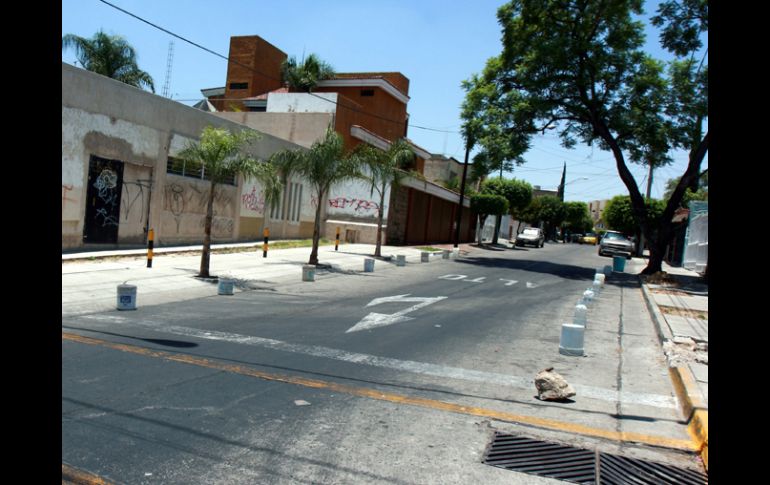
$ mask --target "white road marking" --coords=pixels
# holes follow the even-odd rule
[[[434,297],[409,297],[409,294],[378,298],[371,301],[366,307],[374,306],[382,303],[397,302],[419,302],[418,304],[392,314],[370,313],[355,325],[347,330],[346,333],[370,329],[411,320],[415,318],[404,316],[407,314],[429,305],[448,298],[444,296]]]
[[[500,281],[504,281],[508,282],[504,285],[507,286],[511,286],[519,282],[516,280],[511,280],[500,278]]]
[[[536,392],[533,378],[486,372],[421,362],[395,359],[334,349],[326,347],[295,344],[272,339],[170,325],[162,325],[137,321],[131,323],[160,332],[187,337],[241,344],[281,351],[300,354],[358,364],[444,378],[457,379],[511,387]],[[606,401],[614,403],[619,402],[626,404],[638,404],[661,408],[677,409],[676,400],[670,396],[643,393],[621,392],[611,389],[600,388],[571,383],[578,396]]]
[[[468,277],[465,275],[454,274],[450,274],[448,275],[444,275],[438,278],[439,279],[453,280],[454,281],[463,279]]]

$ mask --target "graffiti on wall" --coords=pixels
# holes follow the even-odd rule
[[[97,222],[101,222],[101,227],[112,226],[119,226],[119,219],[112,214],[113,212],[117,213],[119,209],[115,207],[118,203],[119,193],[115,189],[117,185],[118,174],[112,170],[105,168],[101,172],[95,181],[93,185],[97,190],[97,195],[103,201],[103,206],[96,211],[96,218]]]
[[[348,209],[353,210],[356,214],[369,213],[376,214],[379,209],[379,204],[373,201],[362,199],[350,198],[350,199],[343,196],[340,196],[333,199],[329,199],[329,206],[338,209]]]
[[[262,213],[264,211],[265,205],[264,194],[258,194],[257,191],[256,186],[253,186],[251,192],[248,194],[243,194],[241,197],[241,203],[243,208],[250,211]]]
[[[165,186],[164,193],[164,210],[171,214],[176,224],[176,234],[182,233],[182,223],[184,218],[196,214],[203,215],[198,220],[197,227],[203,228],[205,224],[205,217],[208,201],[208,190],[202,189],[194,184],[170,183]],[[217,214],[227,214],[233,205],[233,197],[226,190],[215,190],[214,203],[214,220],[211,231],[222,234],[230,234],[235,226],[231,217],[216,217]]]
[[[62,219],[64,216],[64,212],[67,201],[72,202],[77,202],[77,199],[68,198],[68,193],[74,189],[74,185],[68,185],[62,184]]]
[[[147,179],[138,179],[134,181],[123,182],[123,190],[125,194],[122,205],[124,210],[124,220],[127,221],[137,205],[137,201],[141,202],[138,207],[139,213],[138,223],[143,222],[146,214],[145,205],[145,194],[144,189],[148,189],[148,194],[151,187],[151,180]]]

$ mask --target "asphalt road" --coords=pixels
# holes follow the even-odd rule
[[[647,355],[638,365],[623,357],[655,343],[628,315],[637,311],[632,288],[621,285],[607,289],[597,303],[596,339],[586,344],[587,357],[568,357],[558,354],[561,323],[570,322],[576,300],[591,283],[596,267],[611,263],[588,246],[549,244],[539,249],[476,249],[461,259],[370,273],[340,273],[311,283],[282,283],[227,295],[143,307],[133,312],[106,311],[62,318],[62,460],[68,465],[116,483],[557,483],[481,464],[482,455],[495,429],[664,461],[681,466],[695,466],[690,453],[602,438],[589,430],[638,433],[682,442],[687,438],[674,404],[662,363]],[[532,380],[539,369],[555,366],[579,391],[575,399],[564,404],[538,401]]]

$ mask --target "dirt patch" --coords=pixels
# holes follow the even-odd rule
[[[658,306],[662,313],[691,318],[699,319],[704,320],[708,320],[708,313],[703,311],[674,307],[662,305],[658,305]]]

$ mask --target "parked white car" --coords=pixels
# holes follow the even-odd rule
[[[518,234],[515,240],[515,245],[521,247],[519,246],[531,245],[535,247],[543,247],[545,238],[542,229],[538,228],[531,227],[529,228],[525,228],[522,232]]]

